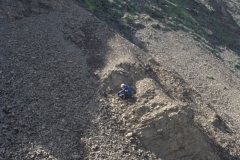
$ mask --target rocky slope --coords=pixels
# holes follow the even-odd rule
[[[0,159],[187,159],[239,159],[239,142],[238,111],[239,91],[234,87],[239,85],[238,72],[229,72],[229,66],[194,45],[192,40],[187,34],[180,32],[156,32],[146,28],[137,32],[136,37],[140,38],[145,34],[159,34],[159,38],[148,44],[147,53],[130,42],[90,13],[71,1],[37,1],[0,1],[1,10],[0,49],[0,82],[1,107],[0,118]],[[126,101],[119,99],[116,94],[121,83],[128,83],[134,91],[134,97]],[[206,73],[214,76],[215,81],[203,79],[201,75]],[[209,59],[207,65],[211,69],[206,69],[203,64],[204,59]],[[220,90],[221,85],[232,84],[225,90]],[[188,49],[180,51],[178,47],[180,43]],[[181,43],[176,39],[181,36]],[[226,75],[231,78],[225,80]],[[146,68],[147,63],[151,68]]]

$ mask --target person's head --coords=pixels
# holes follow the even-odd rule
[[[121,88],[124,89],[125,87],[125,85],[123,84],[121,84]]]

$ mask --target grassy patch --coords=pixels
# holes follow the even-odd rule
[[[139,17],[138,15],[132,15],[127,13],[126,12],[122,18],[124,22],[125,21],[127,23],[131,23],[136,20],[140,18]]]
[[[18,28],[23,29],[25,25],[23,22],[21,22],[18,24]]]
[[[86,75],[87,78],[89,79],[91,77],[92,71],[91,69],[88,69]]]
[[[133,26],[136,28],[144,28],[145,26],[139,22],[134,22]]]
[[[209,46],[205,46],[205,48],[209,51],[215,56],[220,59],[222,59],[221,55],[219,54],[219,50],[215,48],[213,48]]]
[[[89,73],[87,73],[86,76],[88,79],[91,77]]]
[[[207,75],[206,78],[214,80],[214,77],[211,75]]]
[[[148,15],[144,17],[145,22],[146,21],[150,21],[151,19],[152,18]]]
[[[219,53],[215,53],[215,56],[220,59],[222,58]]]
[[[139,29],[144,26],[142,25],[142,21],[155,21],[148,27],[156,29],[181,30],[188,32],[201,47],[207,49],[213,53],[217,58],[221,58],[219,54],[220,50],[208,46],[222,46],[227,47],[236,52],[239,48],[235,41],[236,37],[231,29],[229,25],[236,29],[240,29],[239,25],[236,21],[230,22],[232,24],[225,23],[224,18],[217,12],[222,12],[217,9],[222,7],[217,4],[207,4],[195,1],[189,0],[182,1],[180,0],[163,0],[159,1],[155,0],[142,1],[122,0],[75,0],[82,4],[82,6],[86,8],[90,11],[96,16],[109,24],[120,32],[125,33],[125,37],[133,36],[132,28]],[[139,17],[140,15],[146,15],[141,20]],[[213,9],[217,13],[215,14],[213,13]]]
[[[30,104],[32,100],[31,99],[29,96],[26,96],[25,99],[26,104]]]
[[[122,15],[124,14],[120,11],[116,9],[112,8],[110,10],[109,8],[109,13],[111,17],[115,17],[116,18],[124,16]]]
[[[97,0],[85,0],[85,3],[90,10],[92,11],[96,10],[97,6],[95,5],[96,1]]]
[[[240,61],[236,61],[238,62],[233,63],[233,68],[238,69],[240,69]]]
[[[103,75],[103,77],[107,77],[107,73],[103,73],[102,77]]]
[[[153,23],[149,25],[152,27],[150,28],[159,29],[160,27],[161,26],[157,23]]]
[[[150,24],[151,28],[158,29],[166,30],[167,29],[164,25],[157,23],[152,23]]]

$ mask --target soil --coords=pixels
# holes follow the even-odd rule
[[[190,33],[179,30],[171,31],[157,30],[147,27],[131,32],[138,41],[134,43],[86,10],[82,8],[74,1],[34,1],[0,1],[0,96],[0,159],[183,159],[240,159],[240,130],[239,126],[240,74],[239,70],[232,68],[232,63],[240,57],[235,49],[221,47],[220,59],[204,48],[198,46]],[[134,97],[127,100],[121,100],[116,94],[121,83],[128,83],[134,92]],[[237,15],[237,6],[229,2],[229,12],[222,10],[224,15]],[[144,44],[144,48],[140,47]]]

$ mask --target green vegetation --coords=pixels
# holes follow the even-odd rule
[[[214,77],[211,75],[207,75],[206,78],[214,80]]]
[[[96,8],[96,5],[93,4],[96,3],[96,0],[85,0],[85,2],[89,9],[92,11],[96,10],[97,6]]]
[[[91,69],[88,69],[86,75],[87,78],[89,79],[91,77],[92,71]]]
[[[217,58],[221,58],[219,49],[210,46],[223,46],[231,49],[239,53],[238,47],[235,41],[235,36],[229,27],[229,23],[225,22],[224,17],[219,14],[220,10],[219,9],[221,5],[214,1],[213,4],[204,4],[204,2],[193,0],[154,0],[143,1],[119,0],[77,0],[81,6],[86,8],[98,17],[113,27],[113,28],[122,33],[131,41],[131,36],[134,36],[132,30],[140,29],[149,26],[147,23],[151,20],[155,22],[150,23],[150,28],[162,30],[182,30],[189,33],[193,37],[196,42],[197,46],[205,48],[214,54]],[[240,29],[240,28],[236,21],[232,20],[230,25],[233,26],[232,28]]]
[[[157,23],[152,23],[150,26],[155,29],[159,29],[160,27],[161,26]]]
[[[106,77],[107,75],[107,73],[105,73],[104,72],[103,77]]]
[[[240,61],[235,61],[237,62],[233,63],[233,68],[238,69],[240,69]]]
[[[144,20],[149,21],[151,20],[151,17],[148,15],[144,17]]]
[[[232,60],[231,59],[227,59],[228,64],[229,63],[232,63]]]
[[[132,15],[125,13],[123,17],[122,18],[127,21],[133,21],[138,19],[140,17],[137,15]]]
[[[152,23],[150,24],[151,28],[157,29],[166,30],[167,28],[163,25],[156,23]]]
[[[221,57],[219,53],[216,53],[215,55],[216,57],[221,59]]]
[[[88,72],[86,75],[87,78],[90,78],[90,74]]]
[[[23,22],[21,22],[18,24],[18,28],[23,29],[25,25]]]
[[[142,26],[141,23],[135,21],[139,19],[139,16],[137,15],[132,15],[127,13],[126,12],[122,18],[122,22],[123,21],[125,25],[127,25],[131,27],[132,25],[132,27],[136,27],[137,28]]]
[[[29,96],[26,96],[25,99],[26,104],[30,104],[32,100],[31,99]]]

